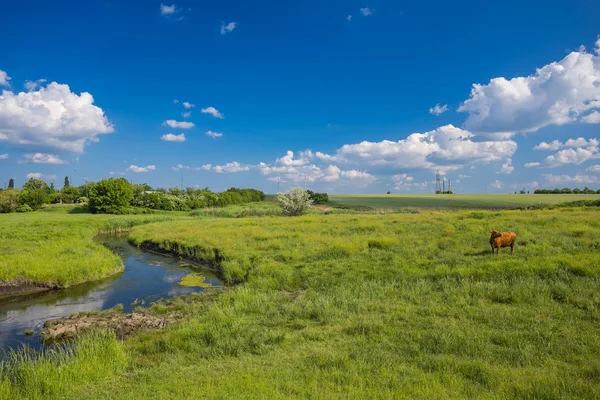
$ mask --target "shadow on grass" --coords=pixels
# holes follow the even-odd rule
[[[491,250],[484,250],[477,252],[467,253],[463,254],[466,256],[477,257],[487,256],[491,256],[492,254]]]
[[[83,205],[85,206],[79,206],[75,207],[68,211],[69,214],[87,214],[91,213],[87,205]]]

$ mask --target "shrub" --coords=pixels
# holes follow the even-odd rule
[[[83,197],[79,197],[77,201],[80,204],[86,204],[90,201],[89,200],[87,197],[81,196]]]
[[[296,187],[284,194],[278,192],[277,200],[282,209],[284,215],[293,216],[301,215],[309,208],[312,203],[308,192],[303,189],[299,187]]]
[[[32,212],[33,210],[29,205],[25,204],[20,206],[16,209],[16,212],[22,213],[27,212]]]
[[[308,190],[307,189],[307,194],[308,192],[310,198],[313,202],[313,204],[326,204],[328,201],[328,194],[326,193],[316,193],[312,191]]]
[[[19,203],[22,205],[27,205],[34,210],[38,210],[44,204],[49,202],[49,198],[46,189],[27,189],[21,191],[19,197]]]
[[[6,190],[0,191],[0,213],[9,213],[15,211],[19,205],[19,191],[15,189],[10,189]]]
[[[102,180],[92,185],[89,189],[89,207],[91,212],[95,213],[122,214],[126,212],[133,198],[133,192],[131,187],[125,178],[111,178]]]

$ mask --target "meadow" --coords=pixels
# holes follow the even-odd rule
[[[155,305],[149,311],[158,314],[178,313],[184,316],[180,322],[162,330],[144,332],[119,343],[109,331],[85,335],[71,348],[53,352],[39,359],[23,353],[1,366],[0,397],[10,398],[358,398],[600,398],[600,213],[597,208],[563,208],[554,210],[496,211],[472,210],[423,210],[416,214],[315,214],[294,218],[277,217],[216,218],[210,215],[130,226],[130,242],[172,252],[217,266],[228,281],[239,283],[217,294],[190,296]],[[493,257],[488,240],[491,229],[514,230],[518,236],[515,256],[505,249]]]
[[[518,207],[526,207],[536,205],[550,205],[580,200],[600,200],[600,195],[590,194],[531,194],[527,195],[515,194],[455,194],[451,195],[419,194],[392,194],[388,195],[382,194],[363,194],[359,195],[330,195],[329,199],[332,204],[341,206],[377,209],[396,210],[404,208],[429,208],[452,209],[514,209]]]

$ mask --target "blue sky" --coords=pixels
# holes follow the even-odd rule
[[[208,186],[217,191],[232,187],[255,187],[273,194],[280,179],[282,189],[297,185],[332,193],[433,192],[435,171],[440,168],[459,193],[507,193],[525,187],[600,187],[600,47],[599,2],[450,2],[348,1],[179,1],[172,2],[91,0],[83,2],[21,0],[2,5],[4,40],[0,41],[0,168],[2,184],[13,176],[19,186],[30,176],[40,176],[61,186],[66,174],[77,184],[116,175],[162,187],[179,186],[182,174],[185,186]]]

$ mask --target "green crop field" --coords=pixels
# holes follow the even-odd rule
[[[552,205],[579,200],[600,200],[600,195],[564,194],[557,195],[553,194],[532,194],[528,195],[494,194],[479,194],[427,195],[401,195],[393,194],[389,195],[366,194],[362,195],[329,195],[331,204],[353,207],[369,207],[375,209],[386,209],[395,210],[403,208],[437,208],[480,209],[511,209],[535,205]]]
[[[0,398],[112,399],[117,398],[297,398],[406,399],[460,398],[587,399],[600,397],[600,215],[597,208],[564,208],[552,210],[500,211],[468,210],[425,210],[415,214],[315,214],[292,218],[273,216],[241,218],[194,217],[139,225],[128,219],[111,224],[132,228],[129,240],[218,265],[226,279],[240,283],[210,297],[190,296],[152,308],[156,315],[179,314],[180,322],[160,330],[142,332],[120,343],[113,334],[101,331],[82,336],[75,346],[38,358],[22,353],[2,365]],[[517,232],[516,255],[505,249],[493,257],[488,240],[491,228]],[[20,217],[23,224],[36,224],[39,212]]]

